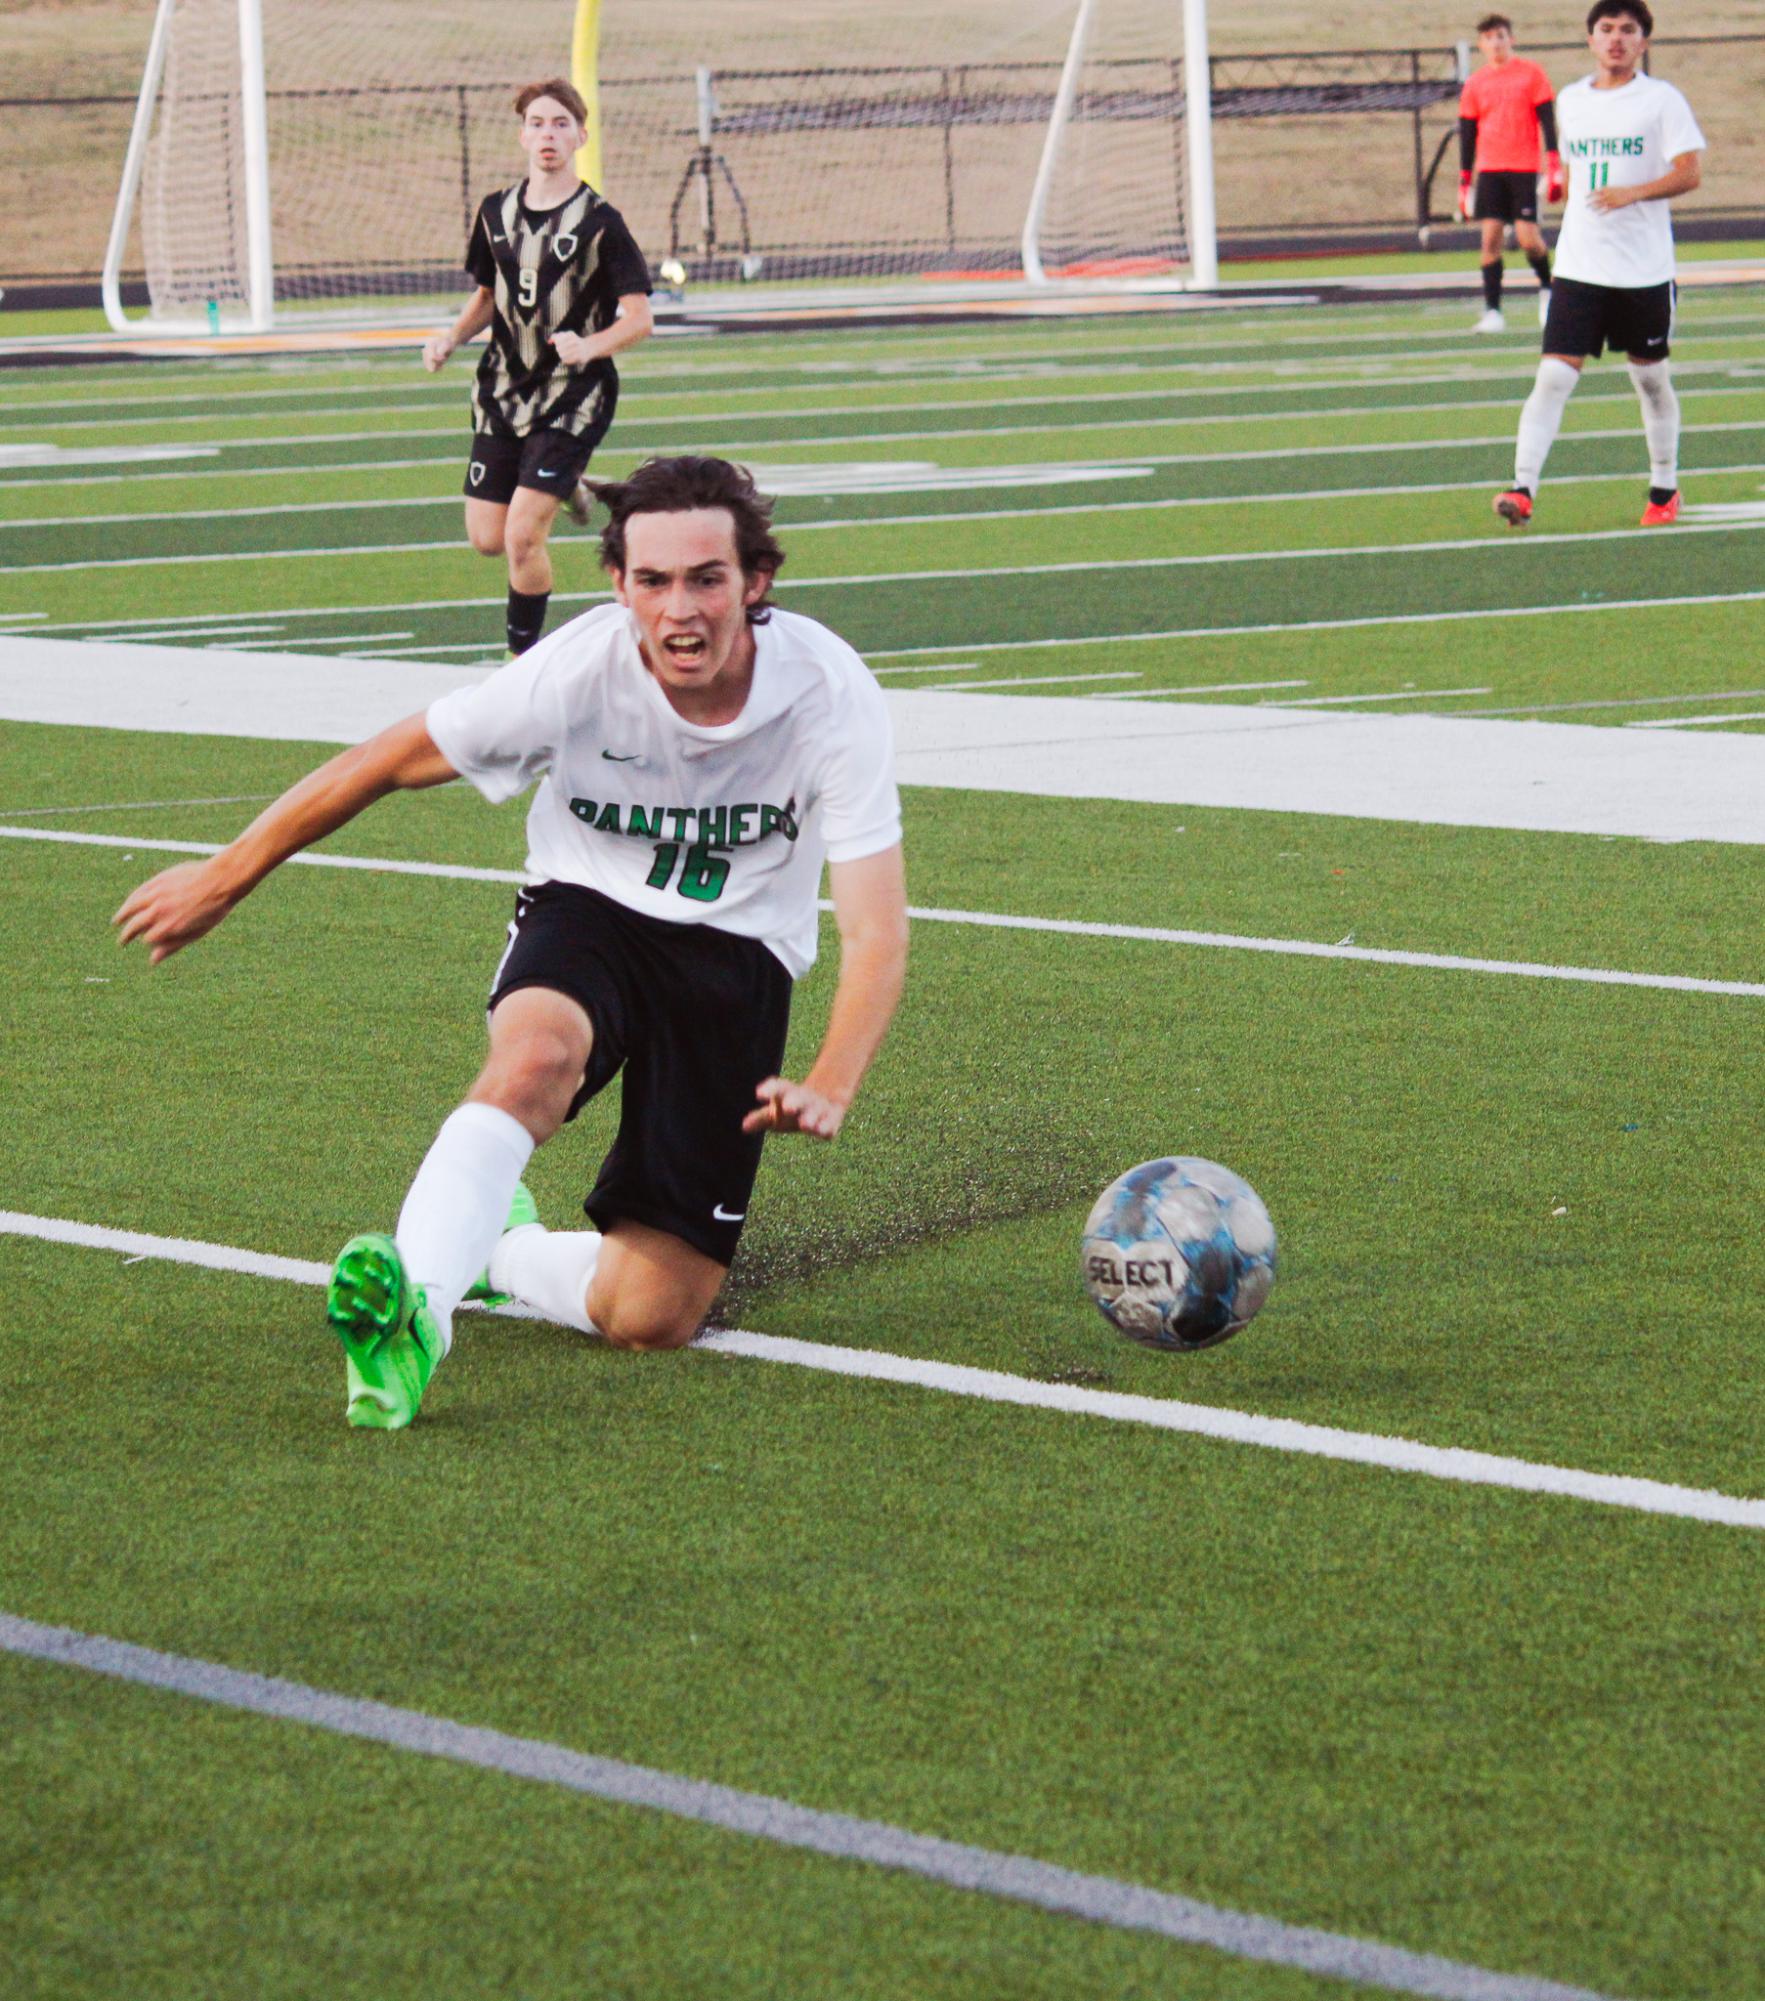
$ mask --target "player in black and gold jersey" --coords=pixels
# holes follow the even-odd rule
[[[526,86],[514,100],[529,171],[524,179],[487,197],[478,209],[465,266],[479,286],[450,330],[425,342],[423,361],[431,371],[441,368],[458,345],[491,328],[473,390],[475,439],[465,485],[467,537],[480,554],[508,556],[507,640],[511,655],[526,651],[541,635],[553,579],[547,540],[560,503],[586,524],[590,504],[582,475],[614,416],[619,380],[611,357],[652,330],[647,263],[618,212],[577,176],[573,160],[585,137],[586,107],[571,84],[556,78]]]

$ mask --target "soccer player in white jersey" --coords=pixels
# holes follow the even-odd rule
[[[1583,365],[1609,345],[1624,350],[1640,404],[1651,470],[1643,526],[1671,525],[1678,517],[1679,406],[1668,367],[1675,295],[1670,200],[1699,186],[1704,138],[1682,93],[1641,70],[1654,22],[1645,0],[1597,0],[1586,20],[1595,73],[1563,89],[1557,101],[1560,144],[1569,171],[1569,188],[1536,382],[1520,416],[1513,484],[1494,498],[1494,510],[1513,527],[1529,522],[1545,463]]]
[[[548,538],[560,504],[586,526],[590,505],[582,474],[613,420],[619,385],[613,356],[644,338],[652,327],[647,263],[618,212],[577,176],[574,163],[585,136],[586,106],[566,80],[554,78],[525,86],[514,99],[528,171],[523,179],[486,197],[476,213],[465,264],[477,287],[450,329],[425,341],[423,363],[433,372],[462,344],[489,327],[473,390],[474,438],[464,486],[467,536],[476,552],[508,559],[506,632],[509,652],[517,656],[541,637],[553,580]]]
[[[480,683],[454,691],[302,779],[214,858],[169,869],[137,888],[116,914],[123,942],[142,940],[155,963],[207,933],[270,871],[389,792],[465,777],[493,803],[538,784],[528,816],[528,874],[489,993],[489,1054],[465,1102],[446,1120],[411,1184],[394,1235],[360,1235],[338,1256],[327,1313],[345,1348],[349,1422],[378,1430],[408,1425],[450,1340],[461,1299],[516,1296],[548,1317],[634,1350],[681,1347],[700,1329],[734,1257],[766,1133],[834,1138],[896,1010],[908,944],[900,820],[886,704],[862,660],[826,627],[766,602],[782,554],[748,473],[717,458],[652,459],[626,482],[597,489],[610,514],[601,545],[618,601],[585,614]],[[520,1177],[531,1154],[623,1069],[620,1131],[584,1207],[597,1230],[553,1233],[539,1227]],[[841,943],[839,977],[820,1051],[801,1082],[781,1075],[792,983],[814,960],[824,859]]]

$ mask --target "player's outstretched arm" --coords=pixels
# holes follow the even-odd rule
[[[455,350],[489,326],[494,316],[494,294],[488,287],[480,286],[466,304],[452,327],[447,332],[431,335],[426,339],[422,352],[424,367],[431,372],[439,371]]]
[[[903,989],[908,943],[908,925],[902,849],[900,844],[857,861],[829,864],[830,886],[841,943],[839,978],[826,1034],[816,1060],[802,1083],[779,1077],[765,1079],[757,1088],[759,1107],[743,1121],[746,1132],[798,1132],[825,1139],[834,1137],[888,1029]]]
[[[169,868],[140,885],[112,917],[122,944],[142,940],[154,965],[212,930],[278,864],[342,826],[375,800],[395,790],[429,787],[458,776],[431,739],[421,712],[389,727],[367,742],[340,753],[286,791],[225,848],[205,860]]]

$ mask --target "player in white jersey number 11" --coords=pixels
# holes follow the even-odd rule
[[[408,1424],[451,1337],[453,1312],[464,1298],[516,1297],[548,1317],[634,1350],[681,1347],[701,1328],[733,1259],[767,1134],[833,1139],[883,1039],[902,991],[908,935],[900,824],[887,706],[859,657],[824,626],[766,602],[782,554],[749,475],[717,458],[651,460],[627,481],[597,489],[609,512],[601,549],[618,601],[587,613],[483,681],[456,689],[300,780],[218,855],[163,871],[128,896],[115,917],[123,942],[142,941],[155,964],[205,935],[268,873],[388,793],[465,777],[492,802],[537,786],[528,815],[528,875],[491,988],[488,1055],[464,1103],[445,1121],[410,1187],[394,1235],[360,1235],[338,1257],[327,1313],[344,1346],[350,1423],[383,1430]],[[584,1207],[598,1230],[547,1232],[519,1180],[531,1153],[622,1072],[620,1131]],[[782,1075],[791,983],[814,958],[824,860],[840,939],[839,977],[818,1054],[800,1082]],[[353,1102],[339,1123],[365,1123]]]
[[[1519,420],[1513,484],[1494,497],[1494,511],[1514,528],[1529,522],[1545,463],[1583,366],[1609,346],[1625,353],[1641,411],[1650,469],[1643,527],[1670,526],[1678,517],[1679,408],[1669,363],[1676,294],[1670,201],[1699,187],[1705,140],[1682,93],[1642,69],[1654,21],[1645,0],[1597,0],[1586,20],[1595,73],[1565,88],[1557,97],[1558,138],[1570,180],[1536,380]]]

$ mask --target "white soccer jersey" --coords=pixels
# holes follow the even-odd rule
[[[528,817],[528,879],[582,884],[654,919],[708,925],[765,942],[795,978],[812,965],[817,949],[817,901],[823,860],[852,861],[890,848],[902,837],[890,726],[881,690],[855,651],[809,617],[779,611],[757,628],[753,686],[741,716],[724,726],[695,726],[673,710],[643,659],[631,615],[616,603],[579,617],[479,684],[443,695],[427,711],[428,731],[447,760],[491,802],[505,801],[540,780]]]
[[[1664,176],[1677,156],[1703,150],[1707,144],[1683,95],[1674,86],[1640,72],[1619,89],[1595,89],[1591,78],[1579,80],[1558,94],[1557,111],[1561,151],[1569,170],[1568,197],[1554,259],[1557,275],[1580,282],[1629,289],[1659,285],[1674,278],[1674,254],[1669,200],[1640,201],[1608,213],[1591,209],[1588,197],[1598,189],[1639,185]]]

